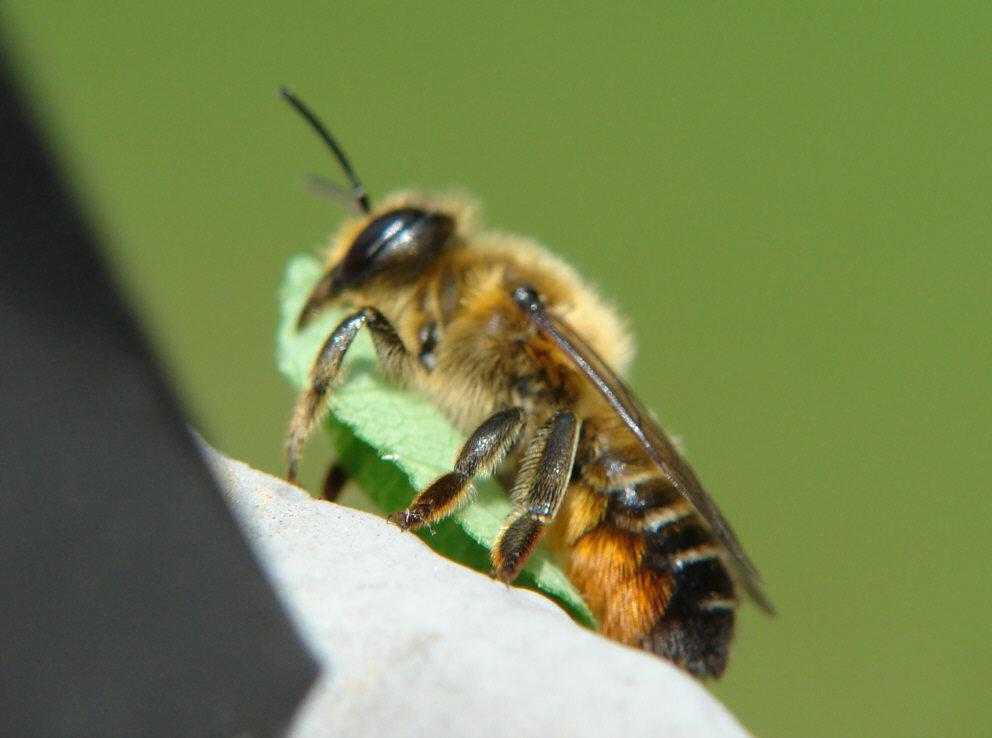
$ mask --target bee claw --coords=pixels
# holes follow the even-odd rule
[[[404,532],[416,527],[422,522],[420,516],[407,510],[402,511],[398,511],[387,517],[388,522],[393,523]]]

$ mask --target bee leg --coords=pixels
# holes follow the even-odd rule
[[[545,526],[553,520],[561,504],[571,476],[579,434],[580,423],[571,410],[561,410],[537,430],[522,461],[511,495],[513,506],[491,552],[495,576],[507,585],[515,578],[543,535]]]
[[[336,501],[349,479],[347,472],[339,462],[335,461],[329,467],[324,479],[322,486],[322,496],[324,500],[331,501]]]
[[[395,513],[388,518],[404,530],[411,530],[443,518],[450,514],[464,498],[473,477],[479,475],[488,475],[506,457],[518,438],[524,424],[525,414],[521,408],[513,407],[496,413],[479,426],[462,448],[453,471],[441,476],[416,496],[407,510]]]
[[[338,376],[344,356],[360,329],[365,325],[370,329],[379,360],[386,372],[391,378],[401,380],[412,364],[413,359],[392,326],[380,312],[372,307],[364,307],[344,319],[327,339],[311,369],[309,385],[299,396],[292,415],[287,433],[286,452],[288,461],[287,480],[295,482],[298,461],[302,454],[302,448],[317,422],[326,410],[326,396],[330,386]]]

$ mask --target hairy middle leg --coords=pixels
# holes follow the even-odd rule
[[[517,440],[524,425],[525,415],[521,408],[515,407],[495,413],[477,428],[463,447],[455,464],[454,471],[442,475],[416,496],[407,509],[393,514],[389,519],[404,530],[411,530],[443,518],[452,512],[464,498],[473,477],[488,474],[503,461]]]

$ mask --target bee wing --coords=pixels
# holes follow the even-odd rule
[[[547,311],[532,289],[520,286],[514,293],[514,299],[543,336],[551,340],[590,381],[616,412],[675,489],[694,506],[727,552],[738,579],[752,598],[768,613],[774,613],[773,607],[761,588],[761,577],[732,530],[691,469],[679,454],[657,423],[625,384],[581,337],[563,321]]]

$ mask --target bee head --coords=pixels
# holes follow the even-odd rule
[[[413,206],[392,207],[378,214],[372,213],[368,196],[344,152],[318,118],[289,89],[283,88],[279,94],[297,110],[326,144],[351,184],[351,193],[346,193],[325,182],[319,183],[337,199],[343,199],[362,213],[367,220],[347,246],[343,256],[324,276],[314,289],[299,319],[299,326],[304,326],[320,307],[350,289],[362,288],[372,279],[383,278],[394,284],[412,281],[427,267],[450,240],[455,231],[455,221],[450,215]]]
[[[410,206],[390,208],[381,213],[368,216],[364,225],[360,223],[346,229],[350,233],[345,241],[339,243],[339,256],[311,292],[298,321],[298,327],[303,327],[326,305],[353,290],[362,290],[370,287],[390,289],[414,282],[432,264],[439,253],[452,241],[456,228],[455,219],[441,212]]]

